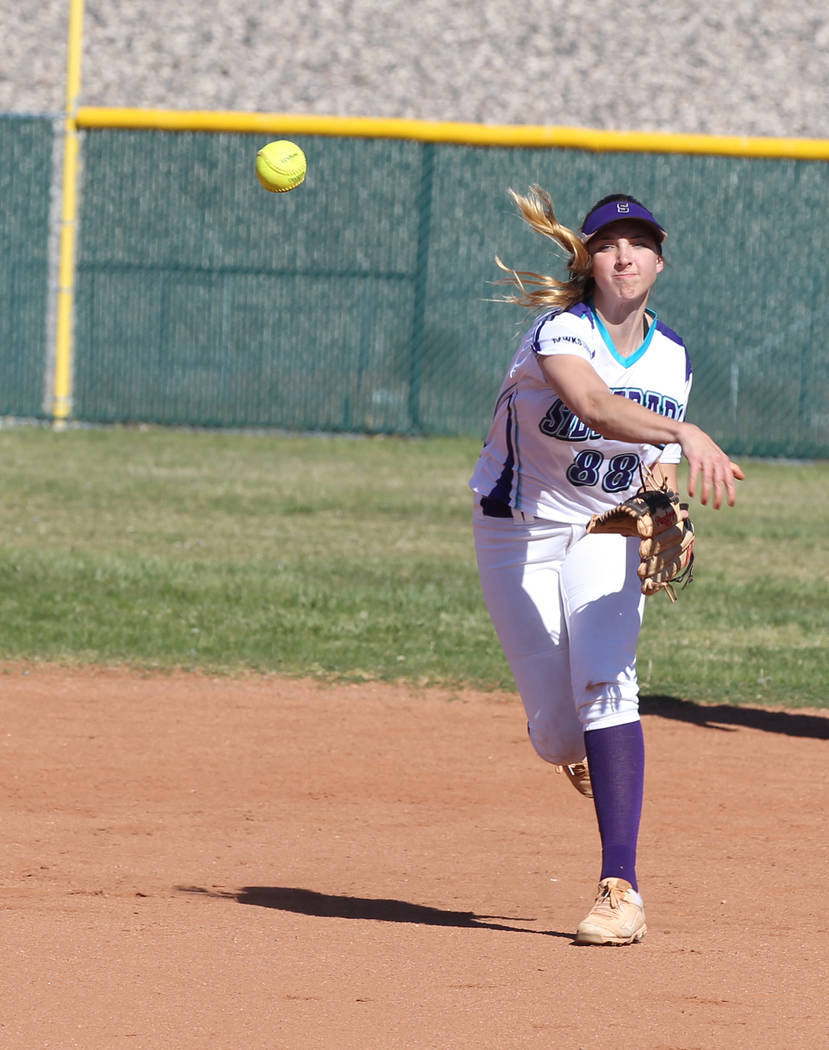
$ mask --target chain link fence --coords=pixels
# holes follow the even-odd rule
[[[101,129],[83,131],[74,298],[73,419],[81,421],[428,435],[484,435],[503,371],[530,316],[521,308],[493,301],[501,294],[494,255],[515,267],[564,275],[564,260],[520,220],[506,193],[538,183],[551,191],[561,220],[576,227],[590,203],[609,192],[629,192],[645,201],[667,226],[666,267],[651,300],[660,317],[685,338],[696,377],[689,415],[735,455],[824,457],[829,447],[829,357],[822,335],[826,324],[829,259],[824,249],[829,163],[818,161],[723,156],[460,145],[394,139],[311,135],[299,139],[310,164],[305,184],[290,194],[269,194],[260,187],[252,170],[262,136],[231,132]],[[0,177],[5,193],[6,254],[0,265],[3,280],[0,414],[48,417],[50,360],[49,285],[51,243],[49,178],[56,130],[49,119],[0,118]]]

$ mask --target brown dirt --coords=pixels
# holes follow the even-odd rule
[[[515,698],[371,684],[344,687],[276,678],[240,680],[14,667],[0,675],[2,782],[0,1045],[4,1050],[47,1048],[197,1050],[512,1050],[516,1048],[692,1050],[814,1049],[825,1037],[827,934],[826,715],[717,708],[654,700],[644,703],[649,766],[640,850],[640,878],[650,930],[641,946],[577,949],[571,934],[591,901],[598,872],[598,839],[591,805],[531,753]]]

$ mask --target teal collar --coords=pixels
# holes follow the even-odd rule
[[[646,314],[652,318],[648,331],[641,345],[628,357],[621,356],[617,351],[610,335],[591,301],[588,305],[594,322],[608,349],[616,361],[626,368],[630,367],[638,361],[648,349],[657,326],[658,317],[654,311],[646,310]]]

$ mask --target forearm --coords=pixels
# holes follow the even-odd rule
[[[719,507],[724,490],[729,505],[735,500],[734,479],[742,478],[742,471],[710,437],[696,425],[663,416],[619,395],[614,394],[587,362],[580,358],[561,355],[540,357],[539,364],[542,372],[565,404],[580,420],[605,438],[634,444],[645,443],[661,446],[678,443],[689,465],[688,493],[694,496],[698,476],[702,479],[701,503],[706,503],[713,493],[713,506]]]
[[[541,371],[562,400],[578,419],[608,440],[615,440],[634,444],[647,443],[658,445],[680,442],[683,426],[678,420],[663,416],[623,396],[614,393],[587,362],[578,358],[561,355],[557,356],[542,356],[539,360]]]
[[[598,390],[587,394],[581,398],[579,407],[569,406],[581,420],[606,439],[634,443],[646,442],[658,446],[674,443],[681,443],[688,425],[657,413],[635,402],[606,390]]]

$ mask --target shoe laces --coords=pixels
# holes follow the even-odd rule
[[[579,762],[566,765],[554,765],[554,769],[557,774],[566,774],[568,778],[575,788],[583,795],[587,797],[593,797],[592,786],[587,762],[586,759]]]
[[[557,774],[566,774],[572,778],[580,778],[586,775],[588,767],[586,761],[567,764],[556,764],[553,768]]]
[[[608,882],[601,885],[594,905],[594,909],[604,906],[614,910],[618,909],[624,902],[624,897],[627,890],[627,884],[623,887],[617,882],[612,884]]]

